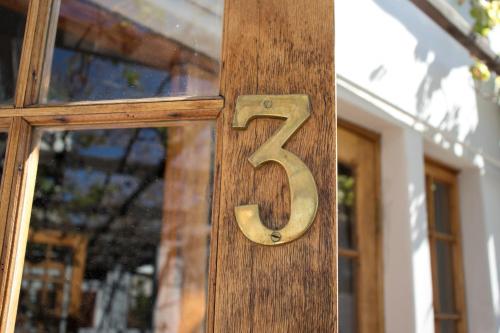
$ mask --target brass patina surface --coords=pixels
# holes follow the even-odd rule
[[[250,163],[256,168],[265,163],[271,161],[279,163],[285,170],[289,181],[291,201],[290,219],[284,227],[278,230],[269,229],[261,222],[258,204],[243,205],[235,207],[236,219],[240,229],[247,238],[256,243],[264,245],[277,245],[290,242],[302,236],[313,223],[318,208],[318,193],[316,183],[310,170],[298,156],[282,148],[287,141],[301,126],[310,117],[310,103],[308,95],[246,95],[238,98],[232,124],[232,128],[245,129],[249,121],[258,117],[269,117],[287,119],[277,132],[249,157]]]

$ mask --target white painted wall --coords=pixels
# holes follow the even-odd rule
[[[336,67],[338,75],[338,108],[340,117],[382,134],[382,188],[384,235],[384,261],[386,332],[433,332],[432,299],[428,292],[431,281],[428,241],[418,236],[425,226],[425,200],[420,200],[423,193],[423,153],[461,170],[460,178],[461,214],[469,332],[500,332],[500,108],[483,96],[493,88],[487,85],[479,86],[482,93],[478,94],[468,69],[472,61],[467,51],[407,0],[336,0]]]
[[[470,332],[494,332],[497,325],[495,322],[495,309],[492,296],[494,291],[495,283],[491,283],[491,273],[496,269],[490,270],[490,262],[488,251],[489,232],[485,223],[481,223],[485,218],[485,211],[484,192],[481,172],[476,168],[469,168],[462,171],[460,175],[460,200],[462,228],[462,240],[464,261],[468,264],[464,265],[465,275],[473,278],[469,278],[465,281],[466,295],[469,304],[468,309],[469,315],[468,319],[470,327],[475,329]]]
[[[432,276],[425,201],[425,189],[423,147],[422,137],[416,132],[408,128],[395,128],[383,131],[382,136],[382,172],[383,214],[384,270],[383,278],[384,282],[385,307],[384,312],[387,332],[414,332],[425,333],[434,331],[434,326],[432,290]]]

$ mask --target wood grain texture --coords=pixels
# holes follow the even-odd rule
[[[23,12],[27,9],[26,23],[21,56],[18,72],[14,102],[15,107],[22,107],[24,102],[28,82],[30,79],[30,68],[31,58],[35,42],[36,29],[41,5],[39,1],[30,1],[28,6],[27,0],[22,7],[12,7],[12,4],[7,3],[7,6],[13,9]]]
[[[17,117],[13,120],[9,135],[9,140],[7,156],[5,163],[5,179],[2,189],[2,201],[0,205],[1,218],[0,223],[5,232],[3,239],[0,263],[2,270],[0,276],[0,299],[2,299],[2,307],[0,313],[0,332],[14,332],[15,321],[23,268],[24,259],[29,227],[29,218],[31,214],[31,205],[33,196],[38,159],[38,147],[31,145],[32,128],[21,117]]]
[[[20,84],[20,90],[16,99],[16,106],[23,105],[30,105],[38,103],[40,90],[42,81],[42,77],[47,41],[50,37],[48,33],[51,22],[50,17],[55,4],[60,0],[39,0],[31,2],[29,10],[29,20],[26,28],[27,34],[25,38],[29,38],[23,46],[23,58],[30,64],[25,64],[27,71],[20,79],[25,81]]]
[[[175,111],[137,112],[117,112],[101,114],[94,114],[84,115],[80,114],[64,116],[32,116],[23,118],[33,126],[65,130],[110,128],[131,128],[167,126],[184,126],[190,121],[215,120],[220,111],[216,110],[190,110],[181,112]]]
[[[20,125],[19,121],[13,121],[9,129],[9,133],[3,170],[2,179],[2,186],[0,194],[0,244],[2,245],[0,249],[0,294],[0,299],[4,300],[4,294],[8,281],[7,272],[8,274],[8,266],[5,264],[9,253],[9,245],[8,243],[11,238],[12,226],[8,225],[7,220],[11,190],[15,173],[17,149],[20,143],[19,138]],[[1,320],[5,303],[3,300],[0,304],[0,328],[2,324]]]
[[[0,132],[8,132],[10,128],[12,121],[13,118],[11,117],[7,117],[9,118],[0,118]]]
[[[6,255],[6,238],[10,230],[7,230],[7,224],[8,202],[9,202],[13,176],[15,171],[15,166],[17,150],[17,146],[19,145],[19,140],[16,134],[19,130],[19,122],[13,122],[8,129],[9,133],[8,137],[3,169],[2,180],[2,184],[0,194],[0,245],[1,243],[0,252],[0,296],[4,289],[5,289],[4,284],[6,280],[5,274],[6,268],[2,258]],[[0,314],[3,306],[4,302],[0,302]]]
[[[272,0],[262,1],[226,0],[223,45],[223,62],[221,91],[226,103],[218,133],[222,141],[220,189],[219,216],[216,293],[213,331],[218,332],[337,332],[337,306],[336,177],[336,114],[335,110],[333,0]],[[252,120],[246,130],[240,131],[230,128],[237,96],[246,94],[309,94],[312,104],[312,116],[289,140],[285,148],[300,157],[310,169],[317,183],[320,198],[317,216],[310,230],[302,237],[291,243],[275,247],[266,247],[252,243],[238,230],[233,207],[243,204],[259,203],[263,223],[272,228],[280,228],[288,221],[290,209],[289,191],[285,172],[276,163],[269,163],[256,170],[248,162],[247,158],[283,124],[281,120],[261,118]]]
[[[90,115],[94,114],[127,113],[138,113],[136,114],[164,111],[183,111],[196,110],[200,112],[204,110],[221,110],[225,101],[219,96],[210,98],[199,98],[177,97],[131,100],[119,100],[99,102],[90,102],[72,103],[61,105],[55,105],[35,107],[26,107],[21,109],[7,108],[3,108],[0,113],[0,119],[15,116],[21,116],[27,118],[33,117],[53,116]]]
[[[17,109],[13,108],[3,109],[0,113],[0,127],[10,124],[11,117],[16,116],[23,117],[30,125],[40,127],[57,127],[69,129],[88,128],[114,128],[146,126],[153,124],[198,120],[215,120],[222,109],[224,101],[220,96],[206,99],[178,98],[168,98],[145,100],[123,100],[89,103],[76,103],[58,106],[32,107]]]
[[[213,183],[211,220],[212,224],[211,229],[211,233],[209,266],[208,281],[207,285],[208,295],[207,308],[206,331],[208,333],[214,333],[215,303],[217,280],[217,262],[219,226],[220,205],[221,189],[220,184],[221,178],[222,150],[223,144],[222,139],[222,135],[216,135],[215,140]],[[224,117],[219,116],[216,125],[216,130],[222,129],[223,125]]]

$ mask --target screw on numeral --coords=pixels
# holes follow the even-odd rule
[[[281,240],[281,234],[279,232],[275,231],[270,235],[272,241],[275,242],[277,242]]]
[[[263,103],[264,107],[267,108],[271,108],[272,106],[272,101],[270,100],[265,100]]]

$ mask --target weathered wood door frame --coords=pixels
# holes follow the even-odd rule
[[[221,116],[219,130],[221,148],[217,168],[220,181],[218,216],[219,226],[215,301],[214,332],[336,332],[337,321],[336,244],[336,128],[334,70],[334,16],[332,0],[268,0],[264,1],[226,0],[225,11],[221,92],[225,99],[225,108]],[[275,132],[281,121],[262,119],[253,120],[246,131],[236,131],[230,127],[237,96],[258,94],[308,94],[311,99],[311,117],[286,145],[286,149],[298,155],[311,170],[317,184],[319,195],[319,208],[314,224],[304,236],[291,243],[274,247],[266,247],[249,242],[238,229],[234,217],[234,206],[247,203],[259,203],[262,219],[272,227],[281,227],[288,220],[289,204],[286,177],[279,167],[271,163],[256,171],[246,159]]]
[[[99,103],[75,103],[57,106],[38,106],[40,93],[43,88],[42,75],[49,51],[45,47],[54,34],[53,20],[60,0],[31,0],[29,7],[15,102],[14,106],[0,110],[0,128],[9,132],[0,198],[0,240],[2,244],[0,286],[0,332],[13,332],[21,281],[38,160],[38,147],[32,144],[34,130],[47,128],[82,129],[149,126],[180,124],[193,120],[217,120],[217,141],[207,328],[208,332],[337,332],[337,280],[336,195],[336,122],[334,72],[334,23],[333,0],[269,0],[263,1],[225,0],[221,83],[220,96],[209,98],[172,98],[112,101]],[[230,126],[238,95],[305,94],[311,98],[311,117],[284,146],[298,156],[310,169],[318,187],[319,205],[314,223],[307,233],[295,241],[281,246],[267,247],[251,243],[237,228],[233,208],[243,203],[256,202],[261,206],[262,217],[269,227],[280,227],[287,221],[290,208],[286,175],[275,165],[267,164],[258,170],[253,169],[246,159],[280,126],[281,120],[258,119],[251,122],[246,131],[236,131]]]

